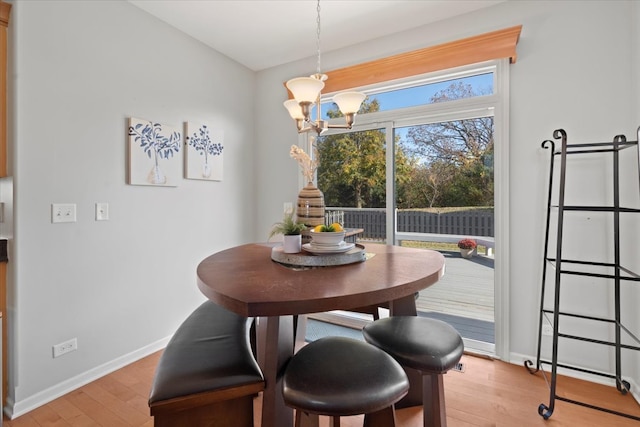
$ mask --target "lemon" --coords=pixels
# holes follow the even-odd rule
[[[325,225],[321,224],[316,226],[315,226],[313,230],[315,232],[323,232],[325,228]]]
[[[344,229],[341,224],[336,222],[336,223],[331,224],[331,226],[334,230],[335,232],[339,232],[344,231]]]

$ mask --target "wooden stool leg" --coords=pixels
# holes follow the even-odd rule
[[[305,412],[301,410],[296,410],[295,413],[296,413],[295,426],[298,427],[319,427],[319,416],[316,414],[310,414]]]
[[[300,350],[305,344],[307,325],[307,315],[295,315],[294,318],[294,353]]]
[[[443,378],[443,374],[423,374],[423,397],[424,427],[446,427],[447,423],[446,418],[446,414],[444,388]]]
[[[393,404],[392,406],[388,407],[376,412],[368,414],[365,414],[363,427],[395,427],[396,424],[395,411]]]
[[[331,416],[330,419],[330,427],[340,427],[340,417],[338,416]]]

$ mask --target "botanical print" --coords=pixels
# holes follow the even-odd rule
[[[181,176],[180,172],[181,158],[182,135],[179,130],[159,123],[130,117],[128,130],[129,140],[129,184],[136,185],[167,186],[176,186]]]
[[[221,181],[223,177],[223,131],[219,129],[212,129],[204,124],[199,124],[191,122],[186,122],[186,132],[185,178],[207,180]]]

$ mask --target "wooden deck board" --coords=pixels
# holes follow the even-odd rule
[[[468,318],[494,322],[494,259],[490,257],[477,255],[470,259],[463,259],[458,252],[442,252],[445,257],[445,274],[436,284],[420,292],[417,302],[418,311],[430,311],[455,315]]]

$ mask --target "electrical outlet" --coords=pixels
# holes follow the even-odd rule
[[[61,356],[67,353],[77,350],[77,337],[72,339],[64,342],[53,346],[53,357],[56,358]]]
[[[552,336],[553,334],[553,328],[551,324],[545,323],[542,327],[542,335],[548,336]]]
[[[285,202],[283,206],[284,212],[286,214],[292,213],[293,211],[293,206],[291,202]]]
[[[51,219],[52,223],[76,222],[76,204],[51,204]]]

